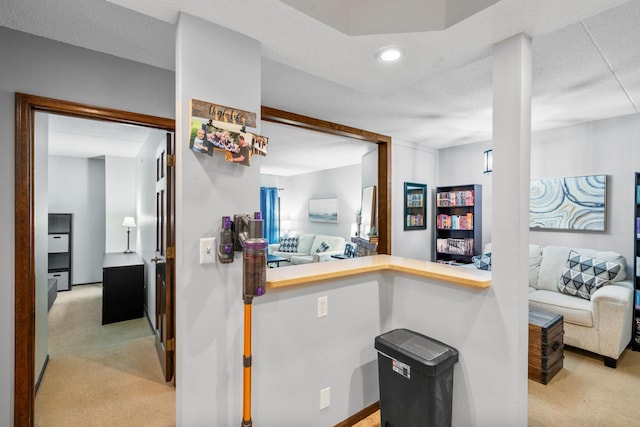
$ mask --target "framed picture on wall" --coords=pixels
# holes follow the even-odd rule
[[[426,229],[426,194],[427,186],[423,184],[404,182],[404,230],[422,230]]]
[[[606,231],[606,175],[591,175],[586,176],[558,178],[534,179],[530,180],[530,230],[564,230],[587,231]]]
[[[309,221],[314,222],[335,223],[339,223],[339,203],[337,198],[326,198],[322,199],[309,199],[309,208],[308,215]]]

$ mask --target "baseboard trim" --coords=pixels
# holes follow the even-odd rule
[[[35,393],[37,394],[38,389],[42,379],[45,371],[47,367],[49,359],[49,355],[47,354],[41,370],[39,374],[38,378],[35,384]]]
[[[334,427],[350,427],[358,422],[363,420],[372,414],[379,410],[379,402],[376,402],[366,407],[357,413],[351,416],[345,420],[335,425]]]

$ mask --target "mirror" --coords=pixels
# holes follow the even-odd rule
[[[360,235],[362,238],[369,239],[372,229],[375,225],[376,188],[377,186],[369,186],[362,189],[361,210],[361,226],[359,227],[361,231]],[[375,230],[377,237],[377,231]]]

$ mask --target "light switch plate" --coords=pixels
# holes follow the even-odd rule
[[[208,238],[200,238],[200,264],[207,264],[216,262],[216,237],[212,237]]]
[[[326,388],[320,390],[320,410],[327,409],[330,405],[330,387],[326,387]]]

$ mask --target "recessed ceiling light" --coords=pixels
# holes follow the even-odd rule
[[[393,46],[389,47],[384,47],[380,49],[376,52],[376,58],[383,62],[394,62],[399,60],[404,57],[404,53],[402,49],[398,47]]]

